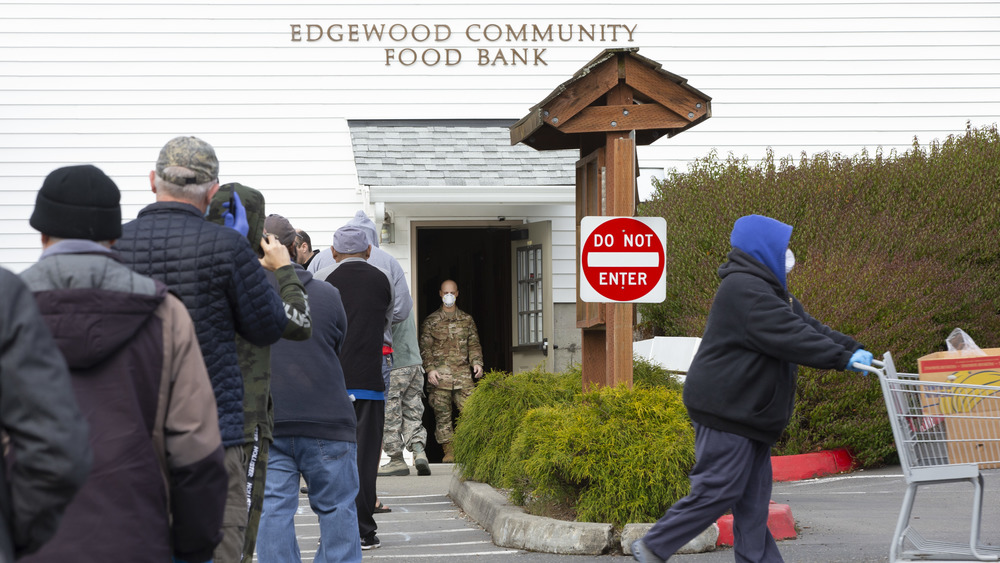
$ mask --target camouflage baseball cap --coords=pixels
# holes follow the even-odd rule
[[[156,165],[156,174],[166,181],[176,185],[205,184],[217,179],[219,171],[219,164],[213,147],[204,141],[193,136],[172,138],[161,150]],[[185,174],[165,174],[164,170],[171,167],[181,167],[191,171],[193,176]]]

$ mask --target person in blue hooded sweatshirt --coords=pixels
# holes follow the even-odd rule
[[[661,563],[731,509],[734,517],[734,553],[736,562],[770,563],[783,561],[767,525],[772,479],[770,448],[779,438],[793,413],[798,364],[824,369],[852,369],[855,362],[870,366],[873,356],[852,338],[833,330],[810,316],[787,289],[786,276],[795,261],[789,245],[793,227],[776,220],[755,214],[738,218],[731,233],[732,250],[718,272],[721,280],[708,317],[701,345],[689,368],[682,397],[694,426],[696,463],[690,474],[691,493],[673,505],[643,538],[632,544],[633,557],[640,562]]]

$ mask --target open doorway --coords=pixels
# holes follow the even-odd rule
[[[459,287],[458,307],[474,317],[482,346],[485,370],[512,371],[511,254],[511,229],[507,227],[435,227],[416,227],[415,301],[418,329],[426,317],[441,306],[440,285],[446,279],[453,279]],[[424,425],[428,432],[427,455],[432,462],[439,462],[443,453],[434,436],[434,413],[425,400]]]

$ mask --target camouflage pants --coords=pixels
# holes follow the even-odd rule
[[[439,444],[451,443],[453,437],[452,404],[458,409],[460,414],[463,410],[465,402],[472,393],[474,389],[470,386],[469,388],[449,389],[433,388],[429,396],[428,401],[434,411],[436,424],[435,437]]]
[[[383,449],[390,457],[402,455],[404,445],[409,447],[412,452],[414,444],[426,445],[427,432],[422,423],[424,409],[422,400],[424,380],[422,366],[416,365],[394,369],[390,373],[390,384],[386,397],[384,430],[383,435]]]

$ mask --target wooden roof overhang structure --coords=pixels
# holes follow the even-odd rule
[[[587,216],[634,216],[636,209],[637,146],[650,144],[664,136],[674,136],[711,117],[711,98],[687,85],[686,79],[663,70],[660,64],[637,54],[638,48],[605,50],[530,110],[526,116],[510,127],[511,145],[523,143],[537,150],[578,149],[581,157],[576,164],[576,203],[577,247],[579,253],[582,219]],[[632,302],[582,302],[579,292],[580,253],[577,257],[577,327],[582,330],[582,378],[585,386],[592,384],[605,385],[632,384],[633,366],[634,307]]]
[[[510,127],[511,145],[523,143],[538,150],[579,149],[604,145],[607,133],[635,131],[636,145],[648,145],[664,136],[670,137],[687,130],[711,117],[711,98],[687,84],[686,79],[662,69],[662,64],[637,54],[638,48],[606,49],[530,110],[528,114]],[[607,100],[616,88],[619,92],[618,100],[624,104],[609,104]]]

